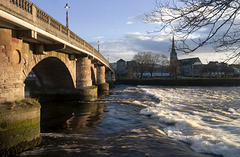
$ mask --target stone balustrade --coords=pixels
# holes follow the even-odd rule
[[[22,9],[31,14],[32,14],[32,9],[33,3],[32,3],[27,0],[10,0],[10,4],[11,3]]]

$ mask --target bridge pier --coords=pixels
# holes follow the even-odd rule
[[[76,84],[76,88],[80,88],[92,86],[91,71],[91,60],[87,57],[83,57],[81,58],[77,58],[77,76],[76,80],[77,80]]]
[[[101,91],[108,91],[109,89],[109,85],[110,84],[106,83],[105,74],[105,66],[101,66],[97,67],[97,80],[98,90]]]
[[[84,100],[88,100],[92,101],[97,99],[97,87],[92,85],[91,70],[91,60],[86,57],[79,57],[78,59],[77,57],[76,76],[76,89],[77,89],[79,93],[81,98],[79,99]]]
[[[10,102],[14,101],[18,99],[23,99],[24,97],[24,84],[22,80],[23,79],[21,73],[22,55],[21,50],[22,52],[22,40],[17,39],[12,37],[12,30],[8,29],[2,29],[1,27],[0,32],[0,103],[6,102]]]
[[[41,140],[40,133],[40,104],[16,101],[17,100],[24,99],[24,86],[25,88],[24,79],[22,66],[23,64],[23,41],[12,36],[12,30],[0,28],[0,108],[0,154],[4,156],[10,156],[14,154],[31,148],[40,144]]]
[[[110,83],[117,81],[116,80],[114,72],[113,74],[109,69],[106,73],[106,81]]]

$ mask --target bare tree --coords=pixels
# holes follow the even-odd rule
[[[155,54],[150,52],[148,54],[148,62],[147,69],[150,73],[151,77],[152,78],[154,70],[157,66],[158,65],[160,66],[163,71],[163,68],[167,66],[169,63],[168,58],[167,60],[167,56],[159,54]]]
[[[152,23],[157,23],[161,26],[155,32],[166,31],[170,29],[174,35],[178,37],[178,44],[177,49],[182,51],[186,53],[190,53],[195,51],[204,45],[208,44],[212,44],[217,51],[229,51],[233,52],[228,60],[233,59],[237,60],[240,56],[240,51],[239,53],[240,45],[240,0],[170,0],[162,1],[156,0],[156,8],[150,13],[146,15],[147,22]],[[203,31],[207,33],[207,35],[203,35]]]
[[[161,70],[162,72],[167,69],[167,68],[170,64],[170,61],[169,61],[167,56],[165,55],[161,55],[160,60],[160,64]]]
[[[149,51],[147,58],[148,56],[148,62],[147,69],[150,73],[152,79],[153,72],[156,66],[160,61],[160,59],[161,55],[159,54],[154,54],[150,52]]]
[[[143,74],[147,67],[148,62],[147,60],[147,56],[148,52],[140,52],[136,54],[133,58],[134,61],[136,61],[136,65],[140,72],[141,76],[141,78],[143,78]]]
[[[153,72],[156,67],[157,64],[165,64],[168,62],[166,61],[167,57],[165,55],[155,54],[151,52],[141,52],[137,53],[134,57],[133,60],[136,61],[138,69],[139,69],[141,75],[141,79],[143,76],[143,72],[147,70],[151,75],[151,79],[152,77]]]

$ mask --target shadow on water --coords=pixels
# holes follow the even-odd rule
[[[102,104],[93,103],[67,102],[41,102],[42,107],[41,112],[41,133],[52,132],[58,132],[73,133],[90,131],[94,129],[98,124],[102,123],[100,120],[104,118],[103,116],[104,110],[104,105]]]

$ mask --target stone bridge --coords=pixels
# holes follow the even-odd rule
[[[114,81],[114,70],[106,59],[94,48],[88,43],[39,8],[34,4],[27,0],[0,0],[0,103],[10,102],[24,98],[25,92],[25,84],[28,74],[33,71],[36,75],[41,85],[41,91],[50,93],[52,92],[64,94],[80,93],[80,95],[88,94],[85,95],[96,95],[96,90],[94,85],[97,85],[99,89],[107,90],[105,77],[109,81]]]

